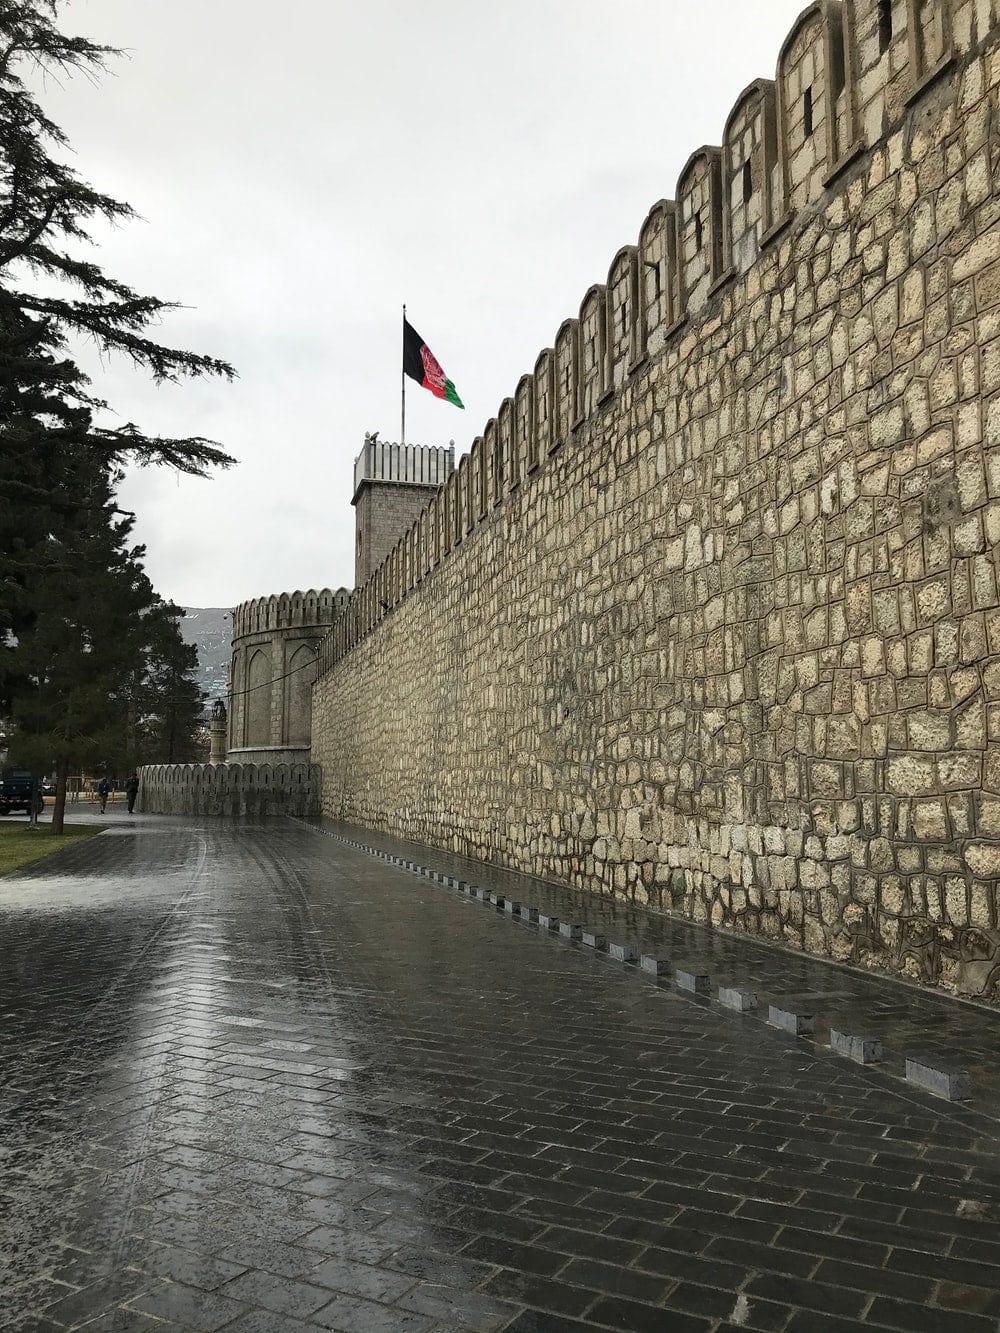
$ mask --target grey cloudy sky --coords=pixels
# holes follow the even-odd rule
[[[352,462],[368,429],[399,438],[400,302],[456,384],[467,406],[463,413],[411,384],[407,396],[407,440],[467,447],[593,283],[603,281],[617,248],[634,240],[651,203],[673,194],[678,173],[694,148],[719,141],[727,113],[746,83],[773,74],[778,49],[801,6],[798,0],[510,0],[504,5],[438,0],[73,0],[62,23],[131,52],[106,81],[49,84],[42,101],[70,134],[83,176],[131,203],[146,219],[102,238],[101,261],[110,273],[186,306],[160,329],[162,340],[231,360],[241,375],[233,386],[208,381],[157,389],[121,364],[92,365],[96,380],[120,416],[161,434],[207,434],[240,459],[239,466],[207,483],[154,468],[130,474],[124,489],[156,589],[184,605],[228,605],[257,594],[353,582]]]

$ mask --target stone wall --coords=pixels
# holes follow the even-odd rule
[[[820,953],[990,995],[1000,979],[1000,110],[997,0],[854,2],[811,5],[782,47],[775,83],[760,80],[739,96],[720,147],[696,152],[679,178],[676,201],[662,200],[554,341],[324,642],[314,700],[313,757],[324,766],[323,811],[571,884],[618,893]]]
[[[271,815],[294,815],[307,818],[319,812],[320,770],[307,764],[218,764],[148,765],[140,769],[139,809],[144,813],[204,816],[263,817]]]

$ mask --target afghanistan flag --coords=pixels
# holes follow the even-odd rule
[[[404,317],[403,334],[403,369],[406,374],[437,397],[447,400],[460,408],[465,408],[457,393],[453,382],[447,378],[441,366],[423,339]]]

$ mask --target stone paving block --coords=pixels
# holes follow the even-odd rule
[[[698,994],[708,994],[710,990],[710,980],[708,974],[695,973],[682,969],[677,969],[675,973],[675,984],[679,989]]]
[[[654,976],[662,976],[668,974],[670,970],[670,964],[667,959],[659,958],[653,955],[642,954],[640,958],[640,967],[642,971]]]
[[[969,1072],[943,1057],[922,1055],[906,1055],[905,1060],[905,1077],[907,1081],[935,1095],[950,1101],[965,1101],[971,1098],[972,1092]]]
[[[793,1035],[811,1035],[814,1031],[815,1019],[813,1013],[807,1010],[784,1008],[778,1005],[769,1005],[768,1016],[769,1024]]]
[[[607,937],[603,934],[591,931],[584,931],[581,936],[582,942],[585,946],[599,951],[603,951],[607,949]]]
[[[633,963],[638,960],[639,954],[637,946],[632,943],[610,943],[608,947],[609,954],[612,959],[620,962]]]
[[[754,992],[744,988],[734,987],[720,987],[718,993],[719,1004],[724,1007],[741,1012],[755,1011],[757,1007],[757,997]]]
[[[830,1028],[830,1048],[837,1054],[860,1064],[867,1064],[881,1061],[883,1054],[882,1043],[877,1039]]]
[[[582,926],[571,922],[562,921],[559,925],[559,934],[564,938],[576,941],[580,941],[582,934]]]
[[[538,923],[541,928],[553,931],[559,931],[560,921],[559,917],[548,913],[539,912],[538,919]]]

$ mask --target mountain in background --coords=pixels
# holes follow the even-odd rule
[[[231,608],[185,608],[184,618],[180,622],[181,633],[186,641],[197,646],[199,660],[198,683],[207,696],[206,710],[216,698],[225,698],[227,694],[232,629]]]

